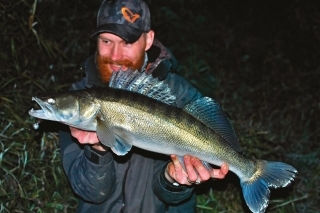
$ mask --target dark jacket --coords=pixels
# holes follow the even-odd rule
[[[109,151],[103,152],[95,150],[88,145],[80,145],[75,138],[73,138],[67,128],[66,132],[61,130],[59,136],[63,166],[68,179],[73,190],[79,197],[78,212],[107,213],[125,212],[132,213],[182,212],[181,213],[195,212],[195,197],[192,187],[182,186],[175,186],[164,178],[164,172],[170,158],[164,155],[148,152],[135,147],[125,156],[118,156]],[[154,77],[164,80],[177,95],[177,104],[179,108],[200,97],[202,95],[183,78],[170,72],[174,68],[175,60],[161,43],[155,40],[154,44],[147,53],[148,63],[146,72],[152,73]],[[73,90],[83,89],[93,87],[104,87],[109,86],[101,82],[95,63],[94,56],[86,60],[83,68],[87,76],[79,82],[72,85]]]

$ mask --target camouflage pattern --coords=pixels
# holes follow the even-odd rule
[[[140,0],[104,0],[100,7],[97,17],[97,27],[93,34],[95,35],[102,32],[108,32],[116,34],[122,37],[126,40],[138,39],[142,33],[150,31],[151,27],[150,13],[149,9],[147,5],[144,1]]]

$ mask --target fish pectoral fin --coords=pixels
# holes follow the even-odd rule
[[[110,126],[107,122],[103,121],[99,118],[97,116],[97,126],[96,131],[99,139],[102,144],[111,148],[112,148],[113,144],[116,143],[116,139],[115,135]]]
[[[97,127],[96,131],[99,139],[102,144],[111,148],[112,151],[116,154],[122,156],[126,154],[131,150],[132,146],[131,144],[130,144],[124,139],[119,135],[116,135],[109,124],[98,117],[97,118]]]
[[[126,154],[131,150],[132,146],[130,143],[129,143],[124,139],[120,136],[118,135],[116,135],[116,141],[111,148],[114,153],[118,155],[122,156]]]

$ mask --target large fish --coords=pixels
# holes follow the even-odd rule
[[[227,163],[230,170],[239,177],[245,201],[252,212],[257,213],[265,212],[269,202],[270,188],[286,187],[294,180],[297,170],[290,165],[280,162],[271,162],[263,160],[251,159],[242,154],[237,138],[229,122],[219,104],[209,97],[203,97],[189,104],[183,108],[176,107],[176,96],[165,82],[144,73],[134,72],[129,71],[125,72],[120,71],[113,74],[110,83],[110,88],[89,89],[67,92],[32,98],[40,105],[41,109],[28,111],[30,115],[42,119],[57,121],[83,130],[96,131],[101,143],[109,147],[118,155],[124,155],[134,146],[150,151],[169,155],[174,154],[180,156],[189,155],[194,156],[207,163],[219,166],[223,163]]]

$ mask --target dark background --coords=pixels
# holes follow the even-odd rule
[[[234,126],[243,148],[248,155],[258,158],[283,161],[296,167],[299,173],[293,185],[284,189],[272,190],[271,202],[267,212],[319,212],[319,192],[320,158],[318,142],[320,138],[319,118],[320,98],[319,90],[320,70],[320,6],[318,2],[297,0],[261,1],[248,0],[242,1],[190,0],[148,1],[152,17],[152,25],[158,39],[171,50],[178,60],[180,65],[177,72],[184,76],[204,93],[220,102]],[[76,206],[76,201],[64,177],[59,156],[58,140],[52,124],[47,125],[43,124],[40,130],[32,130],[31,125],[37,121],[28,115],[28,110],[36,105],[31,101],[31,97],[41,93],[49,93],[66,90],[71,84],[85,76],[79,68],[82,62],[95,52],[95,41],[89,38],[96,24],[96,14],[101,1],[23,0],[11,1],[5,0],[0,3],[0,170],[0,212],[73,212]],[[198,191],[198,212],[249,212],[243,202],[238,180],[234,175],[230,174],[225,180],[219,182],[215,181],[203,185]]]

